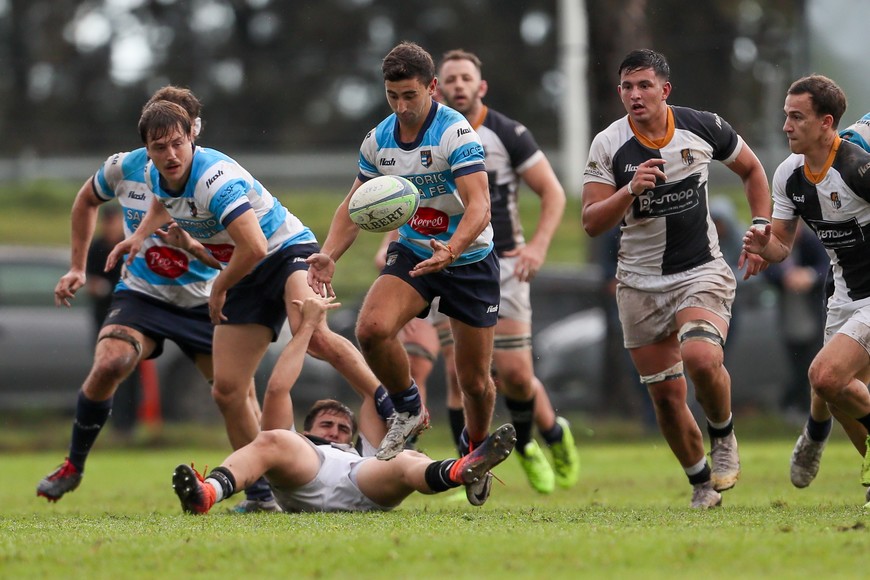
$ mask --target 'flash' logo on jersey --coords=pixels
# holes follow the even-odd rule
[[[835,209],[840,209],[842,205],[838,192],[832,192],[830,195],[831,201],[834,208]]]
[[[420,151],[420,157],[421,163],[424,167],[429,168],[432,164],[432,154],[430,149]]]
[[[683,149],[680,153],[684,165],[689,166],[694,163],[694,158],[690,149]]]
[[[194,218],[196,218],[198,214],[198,210],[197,209],[194,201],[187,201],[187,204],[190,210],[191,216]]]

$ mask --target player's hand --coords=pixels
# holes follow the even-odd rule
[[[225,304],[226,298],[226,291],[215,291],[213,287],[208,303],[209,314],[212,324],[219,325],[228,319],[222,312],[223,305]]]
[[[762,225],[752,225],[743,237],[743,250],[748,253],[758,255],[762,254],[770,242],[772,227],[769,223]]]
[[[327,311],[336,309],[340,307],[342,303],[334,302],[335,298],[334,296],[324,298],[319,296],[314,296],[299,300],[293,300],[292,303],[299,311],[302,317],[302,324],[309,323],[316,326],[325,319]]]
[[[142,241],[135,235],[118,243],[108,255],[104,271],[108,272],[112,270],[118,262],[127,253],[126,265],[131,265],[135,257],[140,251]]]
[[[543,265],[546,257],[546,253],[539,250],[530,245],[525,245],[503,253],[504,257],[517,257],[513,274],[520,282],[530,282],[535,276]]]
[[[333,278],[335,269],[335,262],[328,255],[321,253],[315,253],[307,258],[305,262],[309,265],[307,281],[309,285],[316,294],[324,298],[334,297],[335,295],[331,282]]]
[[[746,266],[746,270],[743,277],[743,280],[748,280],[751,276],[756,275],[766,270],[769,265],[769,263],[760,256],[756,254],[749,253],[745,251],[742,251],[738,261],[738,270]]]
[[[639,164],[634,176],[630,182],[630,186],[635,195],[638,195],[645,191],[654,189],[657,183],[666,181],[666,176],[663,169],[666,160],[658,158],[649,159]]]
[[[86,282],[86,275],[84,271],[71,269],[59,279],[54,291],[54,299],[56,307],[66,306],[71,307],[70,300],[74,298],[76,293]]]
[[[186,251],[192,255],[201,262],[210,267],[218,270],[222,270],[223,266],[199,241],[195,239],[176,223],[172,221],[166,229],[159,229],[154,233],[166,243]]]
[[[411,277],[417,277],[440,271],[446,268],[455,261],[456,256],[446,244],[434,238],[430,240],[430,246],[433,250],[433,255],[428,259],[422,261],[415,265],[409,273]]]

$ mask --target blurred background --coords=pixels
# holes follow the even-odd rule
[[[770,176],[788,151],[781,131],[784,90],[798,77],[815,71],[834,78],[850,96],[844,127],[870,110],[870,79],[860,41],[870,20],[870,4],[859,0],[443,0],[439,2],[371,0],[276,1],[272,0],[0,0],[0,204],[0,384],[0,416],[6,418],[70,412],[93,353],[93,324],[86,298],[69,311],[54,310],[50,293],[68,265],[69,209],[77,189],[108,155],[140,146],[136,126],[141,106],[156,89],[168,83],[190,87],[204,103],[202,144],[225,151],[240,161],[323,239],[334,209],[353,180],[359,144],[367,131],[390,112],[383,95],[380,60],[399,40],[414,40],[438,56],[459,46],[480,55],[490,90],[485,103],[527,124],[551,160],[571,199],[546,267],[533,286],[536,367],[561,411],[650,422],[648,406],[621,343],[610,290],[616,236],[588,240],[580,228],[578,196],[589,138],[624,113],[616,93],[618,63],[629,50],[648,46],[664,53],[671,63],[673,91],[669,102],[717,112],[730,122],[758,153]],[[820,301],[787,299],[784,273],[740,284],[726,362],[734,378],[736,411],[803,416],[807,395],[795,340],[813,340]],[[177,350],[168,349],[154,370],[129,389],[126,417],[117,405],[113,421],[133,427],[138,421],[220,422],[206,386]],[[720,165],[714,168],[711,190],[726,252],[732,252],[749,218],[737,178]],[[378,242],[371,238],[355,251],[362,265],[346,278],[344,308],[331,318],[334,328],[352,338],[356,307],[375,274],[370,259]],[[311,360],[294,395],[302,404],[323,396],[347,397],[348,389],[331,369]],[[536,204],[526,191],[523,210],[533,232]],[[262,366],[261,387],[285,335]],[[437,401],[441,376],[437,373],[430,393]]]

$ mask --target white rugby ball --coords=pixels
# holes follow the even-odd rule
[[[370,232],[385,232],[397,229],[408,222],[417,210],[420,199],[419,192],[412,182],[403,177],[394,175],[382,175],[363,183],[353,194],[349,202],[348,211],[351,219],[360,229]]]

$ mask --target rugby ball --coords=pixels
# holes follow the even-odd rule
[[[349,203],[348,210],[351,220],[361,229],[368,232],[387,232],[397,229],[408,222],[417,210],[420,200],[419,191],[410,181],[403,177],[394,175],[382,175],[363,183],[352,195]]]

